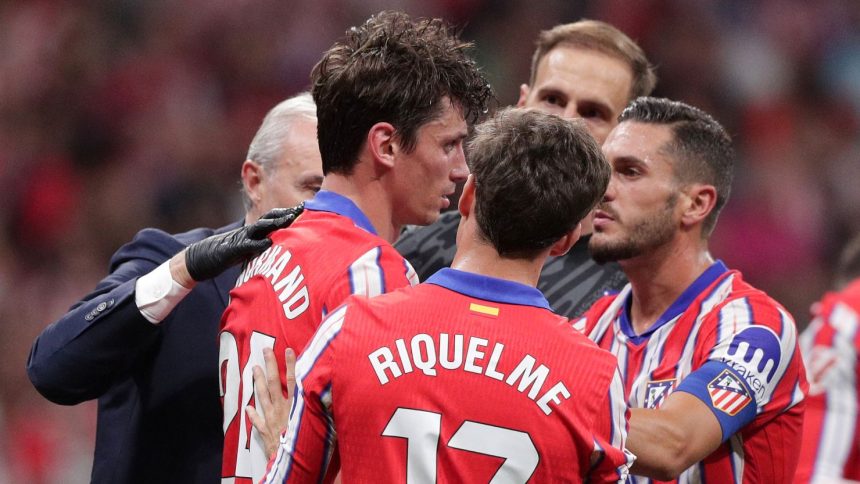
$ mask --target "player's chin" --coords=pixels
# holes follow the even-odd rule
[[[413,212],[408,223],[412,225],[425,226],[433,223],[440,217],[440,210],[433,207],[428,207],[423,210]]]
[[[612,240],[606,233],[594,231],[590,237],[588,246],[590,251],[603,251],[607,247],[612,246]]]
[[[429,225],[435,223],[439,219],[441,212],[438,210],[430,210],[425,213],[422,221],[419,225]]]

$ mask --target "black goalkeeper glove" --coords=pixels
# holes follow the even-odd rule
[[[199,282],[215,277],[231,266],[255,256],[271,246],[272,241],[266,236],[275,230],[288,227],[303,210],[303,203],[294,207],[273,209],[265,214],[256,222],[222,234],[214,235],[192,244],[186,249],[185,260],[186,267],[192,279]]]

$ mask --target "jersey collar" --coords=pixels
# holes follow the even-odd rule
[[[540,291],[533,287],[515,282],[449,268],[443,268],[431,276],[425,283],[438,285],[462,294],[479,299],[501,303],[539,307],[550,311],[550,307],[546,299]]]
[[[632,291],[628,292],[622,308],[619,322],[621,330],[635,345],[644,341],[657,330],[683,313],[703,291],[729,270],[721,260],[717,260],[692,283],[670,306],[650,328],[638,336],[633,329],[629,316],[632,300]]]
[[[378,235],[375,229],[367,217],[355,203],[347,197],[331,191],[321,190],[316,194],[314,198],[305,202],[305,208],[311,210],[331,212],[351,219],[355,225],[369,232],[374,235]]]

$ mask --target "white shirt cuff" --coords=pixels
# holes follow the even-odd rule
[[[149,273],[138,278],[135,287],[135,302],[142,315],[153,324],[157,324],[164,320],[175,307],[191,290],[174,281],[171,275],[169,266],[170,260],[168,260]]]

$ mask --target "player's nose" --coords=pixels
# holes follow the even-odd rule
[[[454,158],[454,162],[453,167],[450,173],[450,180],[456,183],[461,183],[465,182],[470,172],[465,159],[465,155],[461,144],[457,149],[457,154]]]

